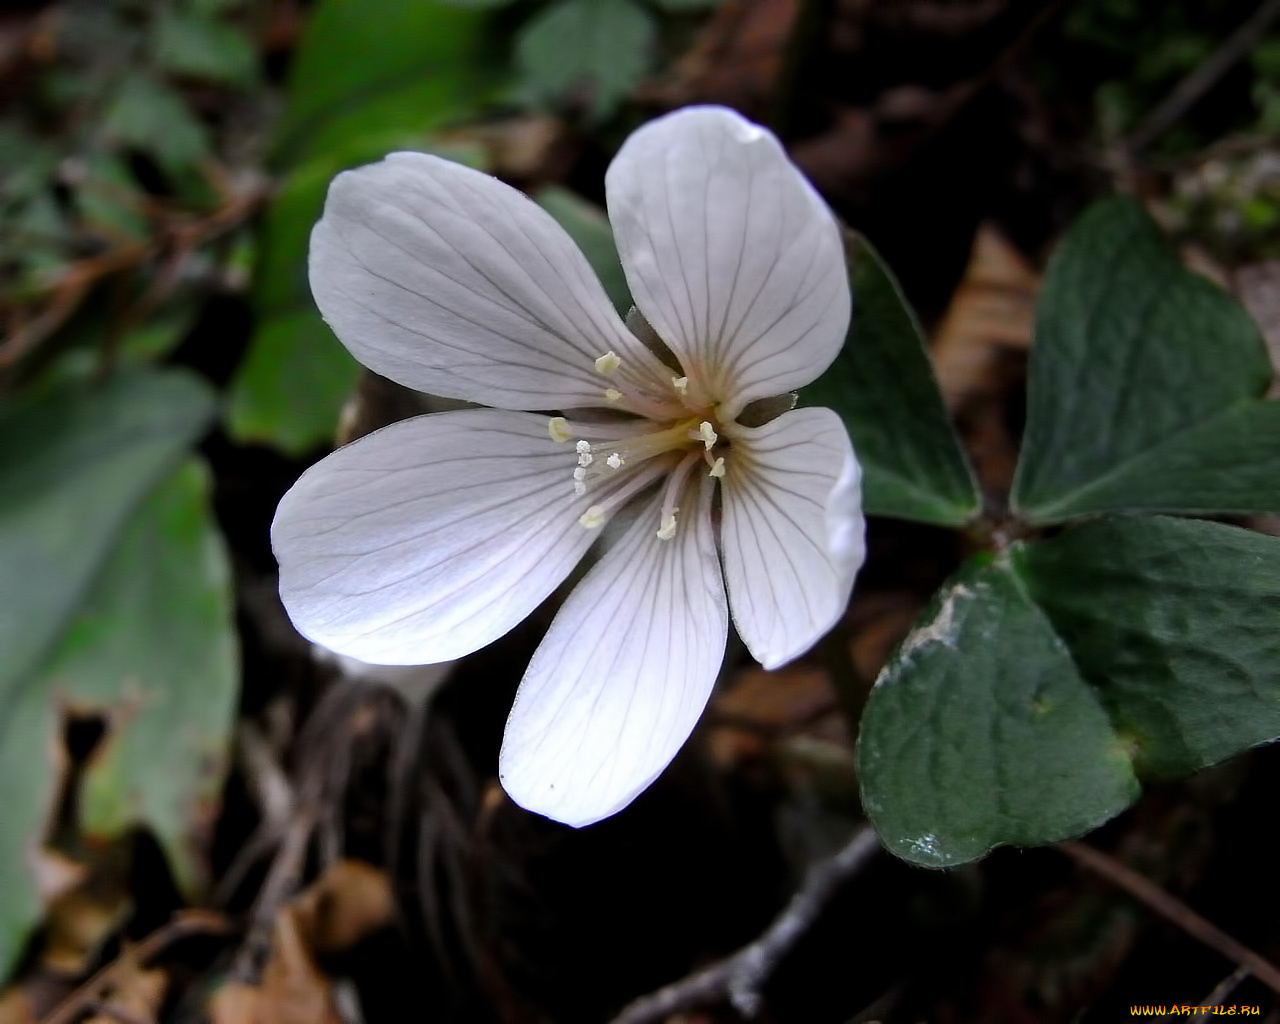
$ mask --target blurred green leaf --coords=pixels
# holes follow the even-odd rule
[[[1275,617],[1280,605],[1280,540],[1221,524],[1157,517],[1104,519],[1079,525],[1052,539],[1028,545],[1019,554],[1020,576],[1069,648],[1079,671],[1096,687],[1143,776],[1163,778],[1183,776],[1280,735],[1280,634]]]
[[[74,186],[74,200],[83,227],[99,235],[113,239],[141,239],[149,236],[151,226],[141,210],[142,196],[135,180],[122,159],[114,154],[99,150],[88,154],[78,162],[79,171]]]
[[[0,720],[10,687],[27,678],[73,612],[128,515],[157,480],[170,469],[204,429],[213,414],[213,397],[203,383],[182,372],[133,369],[120,372],[101,385],[67,381],[0,410],[0,562],[6,569],[0,576]]]
[[[59,714],[64,694],[37,686],[45,665],[82,611],[127,522],[159,480],[170,472],[212,417],[214,399],[204,384],[184,373],[136,369],[120,371],[102,385],[67,379],[34,390],[0,411],[0,562],[5,568],[0,577],[0,802],[6,818],[0,833],[0,975],[8,969],[39,909],[29,873],[60,766],[49,722]]]
[[[190,892],[204,877],[201,842],[208,839],[211,809],[217,800],[238,686],[230,573],[226,554],[208,506],[210,478],[203,464],[191,460],[155,490],[130,523],[34,687],[77,701],[79,710],[102,709],[109,727],[83,778],[83,826],[90,836],[114,837],[138,822],[150,827],[164,847],[180,883]]]
[[[191,460],[149,494],[126,526],[47,664],[8,695],[8,711],[0,722],[0,771],[5,793],[5,828],[0,831],[0,976],[9,968],[24,936],[42,913],[29,859],[40,844],[62,779],[57,755],[63,716],[70,707],[79,715],[101,714],[107,728],[82,777],[81,811],[85,837],[94,842],[114,838],[139,824],[149,827],[165,850],[179,882],[193,898],[204,877],[211,816],[221,784],[237,690],[237,673],[229,566],[208,507],[209,477],[202,464]]]
[[[1112,199],[1093,206],[1070,232],[1053,257],[1043,287],[1029,369],[1027,424],[1011,501],[1016,512],[1034,523],[1048,523],[1108,511],[1224,512],[1248,513],[1280,510],[1280,406],[1261,400],[1272,379],[1272,370],[1257,326],[1236,302],[1211,283],[1182,267],[1147,214],[1132,200]]]
[[[232,434],[242,440],[270,443],[295,454],[332,441],[342,403],[355,384],[360,369],[319,318],[307,282],[307,254],[311,229],[320,217],[329,182],[342,170],[378,160],[392,150],[434,150],[432,132],[473,115],[496,82],[496,71],[485,50],[486,14],[420,0],[321,0],[310,19],[295,57],[286,107],[276,134],[275,158],[288,171],[265,217],[254,272],[254,306],[259,320],[249,353],[233,382],[228,421]]]
[[[102,131],[109,139],[150,153],[168,169],[178,170],[194,165],[209,149],[208,131],[195,117],[178,93],[145,71],[133,70],[123,78],[104,115]]]
[[[230,432],[241,441],[273,444],[289,454],[301,454],[316,446],[332,443],[341,407],[354,388],[360,368],[333,335],[316,310],[303,308],[269,317],[255,333],[252,347],[238,374],[229,400],[228,421]]]
[[[977,859],[999,844],[1040,845],[1080,834],[1120,812],[1137,796],[1138,788],[1128,757],[1095,692],[1079,674],[1070,653],[1007,562],[965,569],[939,595],[883,671],[868,700],[862,720],[857,754],[864,806],[886,846],[901,858],[926,866],[945,867]]]
[[[917,321],[891,272],[866,240],[850,231],[845,238],[854,311],[845,345],[830,369],[800,393],[801,405],[830,407],[842,416],[863,469],[863,504],[868,513],[943,525],[962,525],[978,515],[982,502],[966,458],[950,424]]]
[[[257,77],[257,55],[243,32],[231,24],[215,16],[163,6],[159,12],[153,25],[151,52],[157,66],[174,73],[196,79],[242,87],[253,84]]]
[[[328,153],[333,145],[360,135],[395,131],[420,135],[448,118],[460,118],[472,112],[493,84],[494,73],[485,53],[487,15],[481,11],[459,9],[428,0],[321,0],[311,15],[296,53],[289,83],[289,99],[277,129],[274,150],[278,163],[288,167]]]
[[[599,278],[612,303],[621,315],[625,316],[633,303],[608,219],[603,210],[569,190],[558,186],[547,186],[538,192],[534,199],[552,215],[581,249]]]
[[[643,77],[649,68],[657,28],[649,14],[630,0],[559,0],[528,21],[516,42],[516,58],[527,88],[541,101],[558,106],[576,98],[595,119],[609,114]]]

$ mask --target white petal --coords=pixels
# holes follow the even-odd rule
[[[524,808],[577,827],[590,824],[623,809],[661,773],[692,731],[708,699],[723,658],[727,633],[726,599],[710,519],[711,481],[705,480],[671,541],[658,540],[660,496],[656,497],[616,547],[610,550],[570,595],[531,662],[508,721],[500,759],[500,778],[509,796]]]
[[[724,108],[695,106],[652,121],[629,137],[606,174],[608,206],[626,275],[638,308],[680,359],[686,372],[701,379],[732,415],[748,401],[794,390],[812,381],[831,363],[843,343],[849,320],[850,298],[840,237],[832,213],[787,157],[775,136]]]
[[[510,409],[549,409],[600,405],[607,382],[595,372],[594,360],[609,351],[656,367],[656,360],[625,329],[583,254],[550,215],[522,194],[488,175],[437,157],[416,153],[395,153],[379,163],[340,174],[330,187],[324,213],[311,237],[310,282],[317,305],[342,342],[362,364],[406,386],[438,395]]]
[[[545,416],[481,409],[430,415],[396,423],[344,447],[308,470],[281,501],[272,529],[273,546],[281,568],[280,592],[287,611],[301,634],[342,654],[377,664],[427,664],[459,658],[493,641],[523,619],[562,581],[592,543],[595,534],[580,527],[576,519],[602,492],[575,498],[572,485],[573,449],[550,440]]]
[[[844,614],[855,576],[865,557],[865,525],[861,510],[861,472],[845,428],[837,415],[826,409],[808,408],[788,412],[760,428],[738,428],[723,485],[722,541],[724,566],[734,623],[749,651],[765,668],[773,669],[805,652]]]

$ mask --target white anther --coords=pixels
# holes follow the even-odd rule
[[[581,467],[585,467],[591,465],[594,459],[593,455],[589,452],[585,452],[578,455],[578,465]]]
[[[590,444],[585,440],[578,440],[575,445],[575,449],[578,454],[586,453],[590,451]]]
[[[604,392],[604,396],[608,402],[618,402],[622,397],[622,393],[615,388],[609,387]]]
[[[573,479],[580,482],[585,480],[586,474],[586,470],[583,466],[579,466],[573,470]]]
[[[574,482],[574,492],[576,496],[582,496],[586,491],[586,486],[584,482],[576,480]]]
[[[714,446],[718,439],[718,435],[709,421],[703,421],[699,424],[698,431],[698,436],[703,442],[706,449],[709,450]]]
[[[551,417],[548,422],[548,433],[552,440],[561,443],[566,442],[572,439],[567,420],[563,417]]]
[[[595,367],[597,372],[603,375],[608,375],[617,370],[620,365],[621,361],[620,357],[611,350],[595,360]]]
[[[600,505],[592,505],[580,516],[579,521],[580,525],[587,529],[596,529],[603,525],[605,518],[605,509]]]
[[[725,461],[723,457],[717,457],[711,467],[708,475],[713,478],[723,478],[725,475]]]
[[[688,381],[687,375],[686,376],[672,377],[672,384],[676,391],[682,396],[687,395]]]
[[[608,467],[615,470],[620,468],[625,464],[625,460],[621,457],[619,453],[614,452],[605,460]]]
[[[664,540],[668,540],[672,538],[676,531],[676,515],[679,511],[679,507],[673,507],[671,512],[663,516],[661,522],[660,526],[656,534],[659,539]]]

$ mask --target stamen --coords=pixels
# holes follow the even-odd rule
[[[586,467],[591,465],[594,460],[594,456],[589,452],[585,452],[578,455],[578,463],[579,467]]]
[[[617,470],[625,464],[625,460],[621,457],[619,453],[615,452],[610,454],[606,460],[606,465],[611,469]]]
[[[574,490],[575,496],[581,496],[585,494],[586,490],[586,486],[584,482],[575,480],[574,483]]]
[[[628,501],[638,493],[651,485],[665,474],[670,463],[656,462],[640,467],[621,477],[613,479],[618,481],[613,488],[598,504],[591,505],[579,518],[580,525],[587,529],[595,529],[602,525],[611,512]],[[584,485],[575,481],[575,493],[582,494],[577,488]]]
[[[572,439],[572,434],[569,429],[568,422],[564,417],[557,416],[549,418],[548,425],[548,431],[549,435],[553,441],[560,443],[566,442]]]
[[[675,535],[676,529],[676,514],[680,511],[678,507],[673,507],[670,512],[662,517],[661,524],[655,535],[662,540],[669,540]]]
[[[695,453],[688,453],[670,474],[664,491],[660,514],[660,525],[657,533],[658,539],[669,540],[674,536],[677,527],[676,518],[679,508],[676,503],[694,466],[698,463],[700,456]]]
[[[703,441],[705,447],[708,451],[714,446],[718,439],[718,436],[711,423],[704,420],[699,425],[696,436]]]
[[[672,384],[676,391],[683,397],[687,395],[688,387],[688,376],[672,376]]]
[[[725,461],[723,457],[717,457],[711,466],[708,475],[713,478],[723,478],[725,475]]]
[[[622,393],[614,388],[611,387],[604,390],[604,396],[610,403],[617,402],[622,398]]]
[[[621,364],[621,359],[616,353],[611,350],[595,360],[595,367],[597,372],[603,375],[609,375],[616,371]]]

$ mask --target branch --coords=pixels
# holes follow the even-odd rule
[[[648,1024],[664,1020],[675,1012],[727,999],[744,1017],[752,1018],[759,1012],[761,1001],[760,988],[778,964],[820,915],[830,897],[850,878],[861,870],[879,849],[878,839],[870,826],[862,826],[838,853],[810,869],[802,885],[782,912],[759,938],[732,955],[631,1003],[613,1020],[612,1024]]]
[[[1101,875],[1159,914],[1175,924],[1192,937],[1248,971],[1273,990],[1280,993],[1280,969],[1257,953],[1240,943],[1159,886],[1115,859],[1093,847],[1074,841],[1058,844],[1057,849],[1080,864]]]

